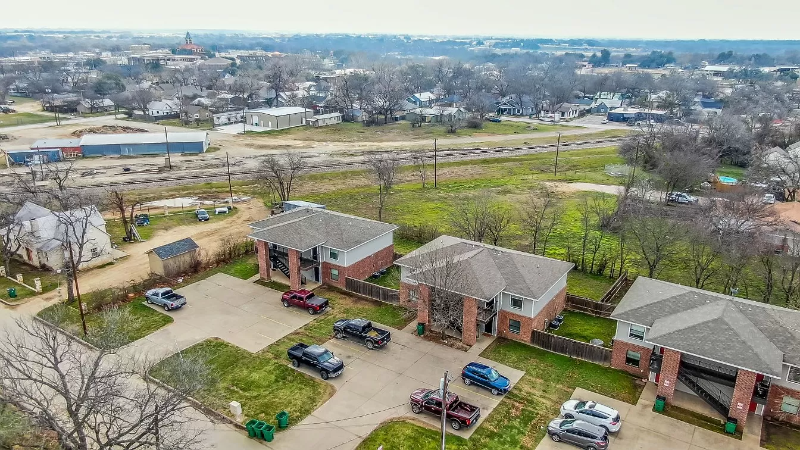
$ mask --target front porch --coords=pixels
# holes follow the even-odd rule
[[[259,270],[260,277],[266,280],[273,280],[289,285],[291,289],[299,289],[303,287],[310,289],[320,285],[322,281],[320,250],[316,247],[303,252],[293,249],[280,246],[259,240],[256,244],[256,249],[258,254]]]

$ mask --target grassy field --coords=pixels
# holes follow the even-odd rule
[[[717,176],[726,176],[734,178],[738,180],[742,180],[746,178],[745,174],[746,174],[747,169],[737,166],[728,165],[724,165],[720,167],[715,172]]]
[[[184,212],[180,213],[172,213],[167,216],[160,214],[150,214],[150,225],[136,227],[142,240],[147,240],[151,238],[155,232],[171,229],[180,226],[193,226],[202,227],[216,221],[223,221],[229,219],[239,211],[235,208],[227,214],[214,215],[212,208],[206,208],[210,213],[210,220],[206,222],[199,222],[196,217],[193,209],[189,208]],[[119,245],[128,245],[122,239],[125,235],[125,231],[122,225],[122,221],[117,218],[106,221],[106,230],[111,236],[111,240]],[[153,211],[163,211],[163,209],[154,208]]]
[[[20,113],[0,114],[0,128],[41,123],[55,121],[55,119],[52,115],[48,115],[35,113],[22,112]]]
[[[253,354],[236,346],[212,337],[170,357],[174,358],[191,355],[202,355],[207,360],[213,379],[212,383],[197,394],[196,398],[204,404],[225,415],[230,415],[229,404],[232,399],[241,402],[246,418],[255,418],[276,425],[274,417],[280,411],[288,411],[291,423],[297,423],[317,408],[334,394],[334,389],[331,385],[295,370],[285,362],[285,358],[277,359],[265,353]],[[159,369],[163,366],[163,362],[155,366],[150,375],[169,383]]]
[[[544,124],[535,124],[505,121],[500,123],[484,122],[482,129],[461,128],[455,133],[449,133],[446,126],[435,124],[426,124],[421,127],[412,127],[410,122],[401,121],[384,125],[366,126],[359,123],[344,123],[318,128],[298,127],[281,130],[248,133],[266,138],[277,137],[316,142],[357,142],[361,141],[378,142],[405,141],[452,137],[524,134],[569,130],[576,128],[571,126]]]
[[[726,436],[740,440],[742,439],[742,433],[739,431],[732,435],[724,432],[724,424],[721,420],[704,415],[700,413],[672,405],[667,405],[661,414],[704,429],[722,434]],[[732,441],[730,445],[735,445]]]
[[[213,128],[213,124],[209,121],[204,121],[197,123],[188,124],[184,124],[181,119],[167,119],[156,122],[160,125],[187,128],[197,130],[210,130]]]
[[[567,291],[571,294],[599,301],[612,285],[615,280],[603,275],[588,274],[577,270],[573,270],[568,274],[567,283]]]
[[[621,371],[551,353],[520,343],[499,339],[483,352],[482,356],[527,372],[489,416],[482,419],[478,428],[469,440],[453,438],[447,448],[456,449],[492,450],[509,449],[534,449],[545,434],[546,424],[559,414],[559,406],[569,398],[575,387],[580,387],[630,403],[635,403],[641,392],[642,386],[636,384],[635,378]],[[385,450],[437,450],[439,433],[409,422],[387,423],[378,428],[359,446],[358,450],[372,450],[383,444]]]
[[[22,273],[25,284],[34,287],[34,278],[40,278],[42,285],[43,294],[57,289],[60,279],[63,277],[51,271],[43,270],[39,270],[15,260],[12,260],[10,264],[10,272],[8,275],[15,278],[17,274]],[[5,301],[11,303],[16,303],[39,294],[5,277],[0,277],[0,297]],[[10,288],[15,288],[17,296],[15,299],[11,299],[6,291]]]
[[[176,285],[176,288],[200,281],[218,273],[222,273],[245,280],[257,274],[259,270],[257,258],[256,254],[250,254],[221,265],[212,268],[184,278],[182,282]]]
[[[787,424],[768,421],[763,422],[761,441],[761,446],[769,450],[800,450],[800,427],[794,426]]]
[[[478,143],[452,143],[442,142],[440,148],[453,148],[451,149],[482,147],[509,147],[556,144],[558,139],[555,135],[548,137],[531,137],[507,140],[499,140],[493,141],[490,137]],[[620,137],[628,135],[631,131],[622,129],[612,129],[587,133],[566,135],[561,136],[561,143],[584,141],[589,141],[598,139]],[[561,130],[552,130],[556,132]]]
[[[601,339],[607,348],[611,348],[612,340],[614,336],[616,328],[616,321],[606,318],[597,317],[580,312],[565,310],[562,314],[565,320],[558,330],[552,330],[553,334],[588,343],[593,339]]]

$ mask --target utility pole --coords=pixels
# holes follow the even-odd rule
[[[447,391],[449,379],[448,375],[448,371],[444,371],[444,377],[440,381],[441,403],[442,407],[441,414],[441,446],[440,450],[445,450],[446,440],[446,421],[447,399]]]
[[[560,143],[561,137],[561,133],[558,133],[558,137],[557,144],[555,160],[554,173],[555,176],[557,176],[558,159],[559,153]]]
[[[232,208],[233,206],[233,200],[232,187],[230,169],[229,157],[228,152],[226,152],[226,156],[227,174],[229,186],[230,200],[230,204]]]
[[[438,157],[437,152],[437,141],[438,140],[434,139],[434,186],[436,189],[438,180],[437,165],[437,161]]]
[[[167,127],[164,127],[166,146],[167,158],[168,162],[168,166],[169,170],[172,170],[171,160],[171,156],[170,154],[168,136]]]
[[[68,239],[67,243],[69,252],[70,263],[71,267],[71,275],[75,289],[79,310],[84,336],[88,335],[84,311],[79,289],[77,273],[77,268],[75,264],[73,253],[72,244]]]

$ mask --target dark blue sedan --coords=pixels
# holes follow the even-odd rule
[[[475,362],[471,362],[462,369],[462,379],[465,385],[470,385],[474,383],[479,386],[489,389],[493,395],[498,395],[507,393],[511,387],[510,380],[504,376],[500,375],[495,369],[486,365]]]

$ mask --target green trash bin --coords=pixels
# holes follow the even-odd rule
[[[263,434],[263,430],[267,425],[265,422],[261,421],[256,421],[258,422],[254,425],[255,435],[254,437],[259,439],[264,437]]]
[[[418,323],[417,326],[417,333],[420,337],[421,336],[424,334],[425,328],[425,324],[423,323]]]
[[[262,431],[262,435],[264,440],[268,442],[269,442],[273,441],[274,437],[275,426],[269,424],[265,424],[261,431]]]
[[[728,417],[727,421],[725,424],[724,431],[727,433],[731,434],[735,434],[738,422],[738,420],[734,418]]]
[[[7,289],[7,293],[10,298],[15,298],[17,297],[16,288],[12,287]]]
[[[278,425],[279,428],[284,429],[282,428],[287,428],[289,423],[289,416],[288,412],[284,411],[280,411],[275,417],[277,421]]]
[[[258,422],[259,421],[255,419],[251,419],[245,425],[248,432],[249,437],[254,438],[252,437],[256,437],[256,432],[254,427]]]
[[[657,412],[663,412],[665,407],[666,399],[666,397],[661,396],[657,396],[655,401],[654,410]]]

